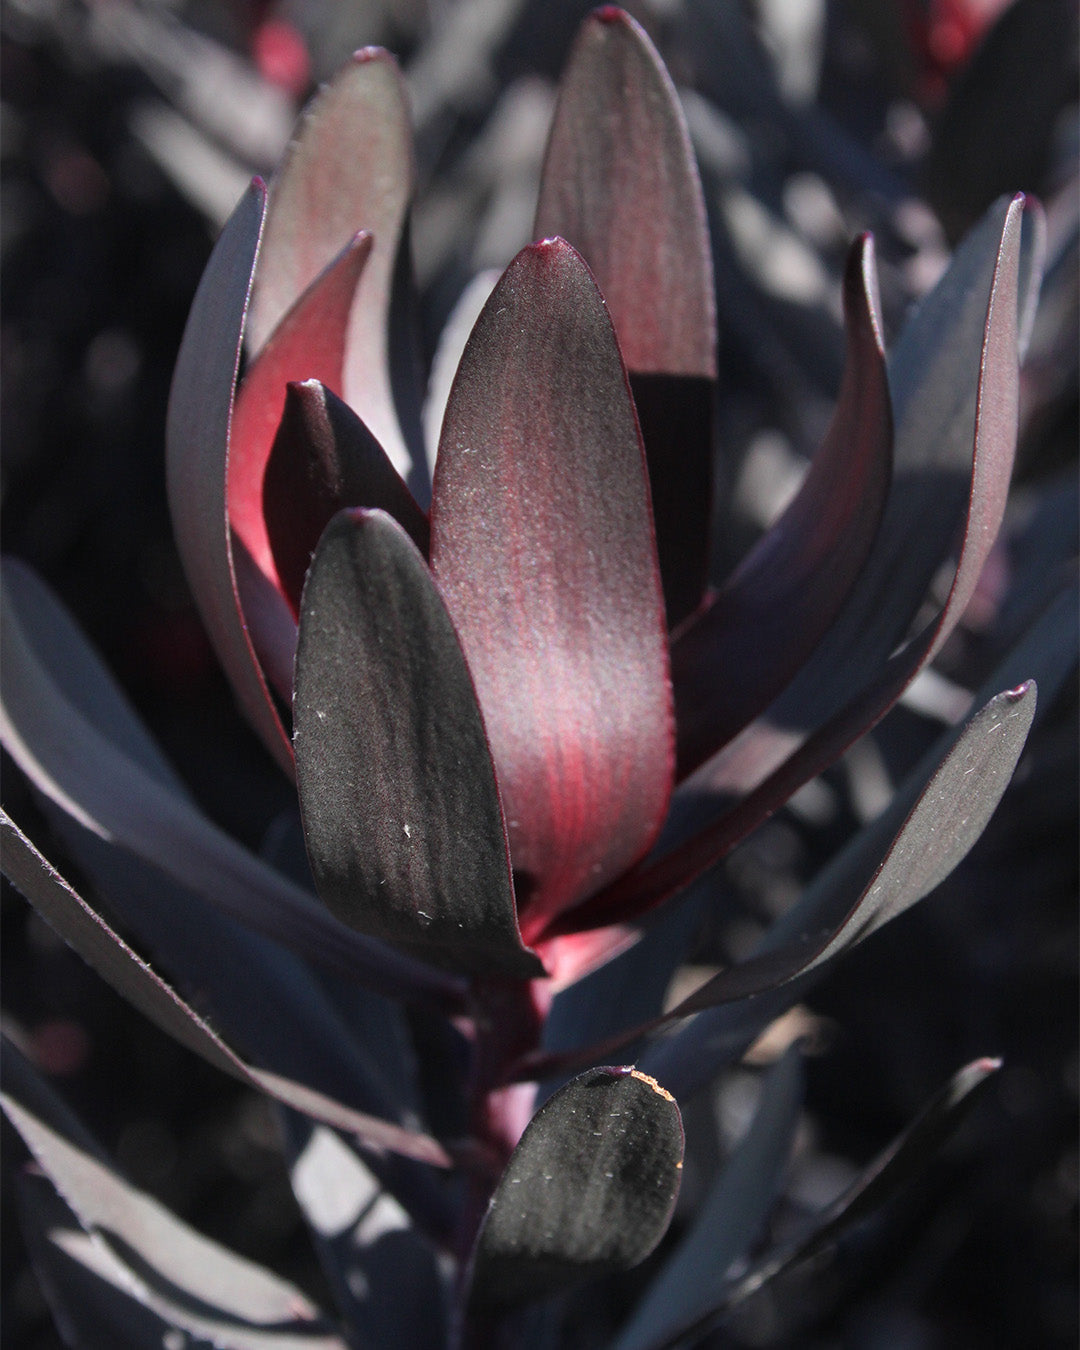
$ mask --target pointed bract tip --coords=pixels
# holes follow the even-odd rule
[[[604,5],[593,11],[592,18],[601,23],[610,24],[628,23],[629,15],[617,5]]]
[[[386,49],[376,45],[369,45],[353,51],[351,60],[358,65],[362,65],[374,62],[383,62],[393,65],[397,64],[394,55]]]
[[[1003,1064],[1003,1059],[1000,1057],[982,1057],[974,1063],[974,1069],[982,1075],[986,1075],[1000,1070]]]
[[[1036,683],[1033,679],[1029,679],[1015,687],[1004,691],[1004,696],[1011,702],[1018,702],[1025,698],[1028,694],[1036,689]]]

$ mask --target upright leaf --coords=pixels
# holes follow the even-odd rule
[[[521,947],[499,793],[479,707],[454,627],[421,556],[399,525],[381,511],[340,512],[326,529],[311,566],[302,599],[294,713],[298,782],[308,853],[319,895],[345,923],[469,972],[541,975],[540,961]]]
[[[432,570],[459,634],[476,686],[499,777],[526,941],[553,915],[616,876],[647,849],[659,828],[669,798],[672,768],[672,715],[663,614],[642,450],[621,360],[603,300],[579,255],[557,239],[523,249],[500,280],[473,330],[448,402],[436,468],[432,515]]]
[[[667,71],[648,37],[634,20],[613,6],[594,12],[582,25],[563,73],[541,179],[534,237],[561,235],[585,257],[607,301],[637,403],[649,468],[659,556],[669,626],[674,626],[696,608],[706,581],[711,487],[712,391],[716,373],[716,332],[712,262],[702,190],[681,107]]]
[[[173,378],[166,425],[168,495],[176,543],[203,622],[244,713],[285,772],[293,774],[290,743],[249,636],[239,599],[226,504],[226,469],[234,393],[251,282],[259,247],[265,204],[265,187],[256,179],[221,234],[205,270],[190,311]]]
[[[395,275],[405,243],[406,217],[415,177],[411,127],[406,92],[395,60],[380,48],[365,48],[357,52],[306,110],[286,157],[272,183],[263,247],[253,296],[249,340],[253,352],[262,348],[288,309],[359,230],[370,231],[375,242],[349,322],[342,394],[387,451],[397,470],[405,476],[414,458],[404,439],[395,405],[391,367],[390,332]]]

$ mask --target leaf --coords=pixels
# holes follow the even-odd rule
[[[253,1088],[320,1120],[357,1135],[371,1148],[388,1148],[434,1166],[451,1166],[450,1156],[434,1140],[388,1121],[354,1110],[300,1083],[248,1065],[152,970],[64,880],[5,813],[0,812],[4,873],[50,925],[111,986],[167,1034],[217,1068]]]
[[[306,1219],[343,1316],[351,1327],[361,1328],[373,1345],[438,1348],[446,1345],[446,1310],[434,1248],[416,1231],[408,1215],[345,1137],[286,1110],[281,1117],[291,1184]]]
[[[717,1287],[734,1262],[743,1257],[757,1238],[776,1199],[781,1178],[791,1151],[805,1088],[800,1048],[795,1042],[767,1076],[752,1122],[709,1190],[690,1228],[652,1282],[611,1350],[650,1350],[670,1343],[686,1328],[714,1310]]]
[[[878,1210],[912,1181],[925,1167],[985,1092],[985,1085],[1001,1067],[1001,1060],[984,1058],[966,1065],[931,1099],[908,1128],[889,1145],[825,1211],[811,1220],[803,1234],[768,1256],[730,1286],[716,1311],[739,1303],[795,1263],[806,1260],[827,1248],[844,1232]],[[693,1330],[703,1329],[700,1321]]]
[[[654,1248],[668,1227],[679,1187],[683,1148],[681,1118],[674,1099],[652,1079],[630,1068],[599,1068],[574,1079],[551,1098],[532,1119],[510,1159],[492,1199],[474,1253],[468,1301],[470,1315],[481,1318],[529,1300],[545,1297],[584,1281],[639,1264]]]
[[[229,524],[243,542],[255,566],[280,590],[280,583],[269,540],[263,506],[265,473],[285,404],[287,383],[313,378],[340,392],[349,313],[372,249],[371,234],[357,234],[297,298],[251,362],[237,393],[232,419],[227,470],[227,496]]]
[[[449,978],[355,934],[335,923],[311,895],[285,880],[218,829],[160,772],[146,768],[148,738],[98,659],[57,601],[28,568],[6,559],[0,577],[0,621],[5,658],[0,669],[0,740],[34,787],[86,829],[140,856],[229,915],[325,967],[394,996],[448,998],[456,1004],[461,992]],[[77,690],[81,686],[95,697],[91,707]],[[127,751],[130,742],[141,748],[138,760]]]
[[[580,28],[563,73],[543,167],[534,237],[562,236],[586,259],[608,304],[635,398],[649,467],[654,517],[669,628],[697,608],[707,575],[712,466],[712,394],[716,373],[716,326],[711,252],[702,189],[681,106],[663,62],[640,25],[619,9],[608,7],[594,12]]]
[[[381,508],[399,522],[425,557],[429,547],[429,525],[403,481],[369,430],[350,408],[317,380],[288,385],[283,412],[266,468],[263,490],[263,509],[271,547],[283,588],[297,614],[304,579],[320,535],[335,513],[345,507]]]
[[[266,188],[256,179],[222,232],[204,272],[191,309],[175,367],[166,420],[167,486],[175,539],[192,592],[208,634],[244,714],[282,768],[291,776],[293,769],[289,741],[253,647],[241,611],[226,512],[226,466],[234,393],[250,287],[262,230]]]
[[[998,237],[999,212],[958,255],[951,270],[916,317],[914,336],[900,346],[914,366],[895,392],[898,483],[921,483],[914,499],[906,488],[893,493],[867,565],[838,620],[778,702],[683,785],[672,801],[673,832],[662,843],[663,853],[622,878],[588,905],[592,923],[622,922],[650,908],[717,861],[884,716],[948,638],[967,605],[1000,526],[1015,449],[1018,378],[1017,351],[1022,197],[1008,205]],[[923,537],[941,529],[941,502],[947,499],[948,473],[943,480],[924,466],[930,453],[957,457],[968,435],[974,436],[966,518],[956,571],[945,603],[915,637],[895,651],[942,557],[931,549],[928,560],[920,554]],[[956,349],[939,350],[942,329],[963,349],[980,312],[983,334],[977,389],[965,389]],[[695,804],[702,795],[744,793],[701,830],[680,831],[679,819],[685,812],[696,825]],[[989,307],[983,310],[977,283],[991,270]],[[947,395],[947,408],[939,419],[925,411]],[[991,269],[986,266],[993,238],[1001,238]],[[901,475],[900,467],[919,464],[925,462],[919,473]],[[910,548],[912,535],[919,537],[920,550]],[[952,311],[962,300],[960,320]],[[949,515],[951,534],[959,523]]]
[[[375,240],[349,324],[342,394],[385,449],[399,472],[406,475],[415,456],[406,443],[395,407],[390,347],[392,298],[405,234],[406,214],[416,179],[407,95],[396,62],[386,51],[371,47],[359,50],[312,102],[301,120],[291,146],[271,185],[263,248],[253,293],[249,340],[252,351],[259,352],[288,309],[359,230],[369,231]]]
[[[892,447],[891,410],[876,298],[877,282],[872,240],[864,235],[851,248],[843,285],[848,335],[848,360],[833,421],[794,501],[758,543],[711,603],[687,622],[671,643],[681,777],[690,772],[766,707],[794,677],[831,624],[857,580],[873,544],[890,486]]]
[[[431,568],[463,644],[491,743],[508,826],[523,933],[528,942],[552,916],[620,873],[649,846],[663,819],[671,786],[672,726],[665,632],[642,451],[622,363],[602,298],[578,254],[558,239],[524,249],[497,285],[470,337],[447,406],[434,478]]]
[[[418,551],[399,525],[381,511],[343,511],[327,526],[310,569],[302,600],[294,714],[298,783],[308,852],[319,896],[346,923],[467,972],[541,975],[541,963],[520,944],[498,788],[476,696],[453,624]]]
[[[16,1178],[20,1223],[35,1273],[64,1344],[76,1350],[97,1350],[106,1345],[112,1350],[157,1350],[170,1344],[166,1337],[180,1333],[176,1323],[149,1310],[128,1293],[133,1276],[107,1249],[93,1241],[44,1175],[27,1169]],[[214,1350],[209,1340],[184,1336],[184,1350]]]
[[[345,1344],[318,1309],[294,1286],[198,1234],[149,1197],[122,1179],[82,1133],[71,1128],[69,1113],[5,1039],[3,1043],[3,1110],[84,1230],[108,1253],[112,1272],[123,1271],[127,1293],[165,1319],[231,1350],[345,1350]]]

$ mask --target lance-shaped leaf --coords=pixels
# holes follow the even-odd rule
[[[451,1156],[434,1139],[351,1108],[303,1084],[246,1063],[111,928],[47,861],[5,813],[0,812],[4,873],[50,925],[111,986],[165,1032],[193,1052],[236,1079],[313,1118],[353,1134],[372,1149],[388,1149],[437,1167],[451,1166]]]
[[[363,419],[403,475],[412,463],[395,410],[390,353],[391,304],[401,250],[405,249],[405,222],[415,176],[411,126],[405,90],[395,59],[379,48],[359,50],[310,105],[271,187],[264,242],[253,296],[249,343],[257,353],[298,297],[361,229],[374,235],[374,245],[349,321],[342,395]]]
[[[959,556],[947,601],[917,635],[894,652],[932,576],[910,539],[922,541],[924,521],[932,535],[941,528],[940,506],[924,480],[917,493],[921,513],[912,515],[911,476],[895,487],[865,569],[840,616],[799,675],[765,716],[751,725],[682,786],[671,803],[675,835],[660,856],[622,878],[588,904],[589,921],[601,924],[623,920],[651,907],[717,861],[886,714],[953,631],[971,597],[1000,526],[1015,452],[1018,392],[1018,321],[1027,308],[1022,282],[1037,284],[1033,269],[1020,267],[1033,249],[1022,250],[1022,197],[991,215],[953,264],[958,270],[925,319],[921,310],[916,321],[929,349],[923,392],[950,394],[940,421],[906,412],[914,392],[898,402],[898,428],[907,425],[907,457],[929,457],[935,425],[943,438],[937,449],[952,465],[972,436],[965,520],[949,516],[952,531],[964,526]],[[982,341],[977,377],[972,388],[955,390],[951,383],[963,369],[951,348],[943,355],[931,319],[944,326],[951,306],[962,301],[963,318],[953,334],[968,339],[980,314]],[[701,829],[678,832],[681,815],[697,795],[747,793]],[[945,500],[951,474],[938,478],[923,465]],[[979,297],[981,281],[989,287],[988,305]],[[909,343],[905,350],[918,370],[918,355]],[[897,610],[892,604],[893,585],[903,601]],[[834,710],[822,724],[815,720],[827,708]],[[835,689],[844,695],[838,707]]]
[[[680,776],[691,771],[763,710],[796,674],[841,609],[871,549],[888,495],[892,456],[892,422],[884,353],[876,307],[877,284],[872,239],[863,235],[851,249],[844,281],[844,303],[848,340],[847,362],[833,421],[794,501],[762,538],[707,608],[692,618],[672,643],[672,669],[676,700]]]
[[[780,1181],[792,1148],[804,1090],[801,1054],[798,1043],[792,1045],[766,1078],[757,1108],[745,1135],[711,1187],[691,1227],[653,1281],[612,1350],[652,1350],[671,1341],[681,1329],[714,1310],[716,1289],[735,1260],[745,1255],[758,1236],[778,1195]]]
[[[655,1247],[667,1229],[679,1188],[684,1143],[680,1113],[673,1097],[654,1080],[630,1068],[598,1068],[575,1079],[553,1096],[535,1115],[512,1154],[490,1204],[474,1252],[468,1303],[471,1315],[479,1317],[566,1289],[580,1282],[639,1264]]]
[[[246,311],[265,209],[265,188],[257,179],[242,199],[215,246],[192,305],[174,372],[166,423],[167,485],[176,543],[201,617],[243,712],[281,766],[293,773],[290,743],[250,639],[240,605],[226,507],[226,469],[233,402]]]
[[[498,787],[476,695],[454,627],[423,560],[404,530],[382,511],[342,511],[327,527],[316,551],[303,592],[294,709],[298,785],[309,857],[320,897],[345,922],[466,972],[542,975],[542,964],[520,944]]]
[[[197,1233],[154,1200],[122,1178],[27,1062],[4,1040],[2,1108],[85,1232],[109,1254],[111,1268],[123,1270],[127,1292],[164,1319],[230,1350],[344,1350],[345,1344],[319,1309],[295,1286]]]
[[[360,232],[294,302],[250,364],[237,395],[232,420],[227,470],[227,500],[230,525],[244,544],[252,561],[272,584],[281,587],[263,514],[264,478],[286,399],[287,383],[313,378],[340,392],[348,319],[361,275],[371,253],[372,235]]]
[[[739,1303],[789,1267],[827,1249],[843,1232],[876,1212],[920,1174],[984,1094],[986,1085],[1001,1067],[1001,1060],[984,1057],[965,1066],[929,1101],[909,1127],[888,1146],[824,1212],[810,1220],[805,1230],[776,1252],[769,1254],[742,1276],[732,1282],[717,1303],[716,1312]],[[702,1330],[709,1319],[700,1320],[693,1330]]]
[[[523,249],[495,288],[467,344],[446,411],[435,476],[432,515],[432,570],[459,633],[476,686],[499,777],[526,941],[552,916],[617,875],[650,847],[666,809],[672,781],[673,733],[667,647],[643,453],[615,336],[602,298],[580,256],[561,239]]]
[[[534,236],[564,236],[587,260],[608,303],[637,404],[649,466],[659,554],[669,626],[673,626],[696,608],[706,582],[711,483],[712,389],[716,374],[716,332],[712,262],[702,190],[680,103],[661,58],[637,22],[613,6],[595,12],[582,25],[562,77],[542,174]]]
[[[38,790],[83,827],[137,855],[233,917],[321,965],[396,997],[457,998],[454,980],[343,928],[311,896],[249,853],[205,818],[176,781],[106,670],[58,602],[30,570],[8,559],[3,566],[0,608],[4,653],[0,676],[0,737],[6,750]]]
[[[346,507],[382,509],[395,518],[426,557],[429,545],[428,521],[376,439],[351,409],[320,382],[312,380],[290,385],[263,481],[263,512],[276,567],[285,592],[297,614],[306,571],[323,530],[337,511]]]

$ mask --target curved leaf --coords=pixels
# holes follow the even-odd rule
[[[0,734],[4,747],[38,790],[85,828],[141,857],[231,916],[319,964],[394,996],[459,1000],[457,982],[340,926],[311,896],[254,857],[205,818],[182,791],[145,767],[145,749],[141,760],[128,753],[128,729],[138,723],[93,651],[45,586],[26,568],[9,560],[4,562],[0,603],[4,658],[0,671]],[[95,693],[94,708],[69,692],[84,680]],[[145,746],[146,734],[139,729],[136,743]],[[99,732],[96,707],[103,706]]]
[[[326,527],[303,591],[294,711],[298,783],[308,852],[319,895],[344,922],[467,972],[542,975],[540,961],[520,945],[498,788],[476,696],[453,624],[418,551],[399,525],[381,511],[343,511]]]
[[[492,1199],[474,1251],[468,1299],[469,1312],[476,1319],[565,1289],[583,1281],[636,1265],[652,1251],[668,1227],[679,1188],[684,1141],[680,1114],[673,1097],[652,1079],[632,1068],[600,1068],[574,1079],[551,1098],[533,1117],[508,1163]]]
[[[222,232],[204,272],[190,312],[174,372],[166,422],[167,486],[175,539],[197,605],[211,641],[244,713],[280,765],[291,777],[293,770],[289,741],[248,634],[239,600],[226,507],[226,471],[233,400],[251,280],[259,247],[265,204],[265,187],[256,179]]]
[[[52,927],[111,986],[167,1034],[217,1068],[253,1088],[320,1121],[356,1135],[364,1144],[375,1149],[388,1149],[434,1166],[450,1167],[450,1156],[434,1139],[344,1105],[300,1083],[247,1064],[146,964],[57,872],[10,819],[0,811],[4,874]]]
[[[712,470],[712,396],[716,372],[716,324],[712,264],[703,193],[683,113],[670,78],[649,38],[634,20],[613,6],[594,12],[581,26],[562,76],[540,184],[534,237],[562,236],[585,257],[605,297],[630,377],[648,461],[658,550],[669,628],[696,609],[707,579]]]
[[[716,862],[885,715],[949,637],[971,597],[1000,526],[1015,452],[1018,387],[1017,345],[1023,197],[991,218],[954,260],[955,275],[948,275],[914,322],[915,334],[903,348],[919,370],[915,340],[924,339],[928,365],[919,388],[930,402],[925,406],[912,390],[897,398],[897,481],[868,561],[840,617],[778,702],[682,785],[672,802],[672,821],[677,832],[681,814],[701,795],[747,794],[687,839],[668,840],[664,853],[622,878],[589,905],[590,922],[618,922],[646,910]],[[948,477],[900,475],[900,430],[904,426],[905,464],[938,452],[955,461],[969,434],[973,439],[965,521],[947,515],[951,531],[964,524],[957,567],[946,602],[915,638],[895,650],[942,557],[930,549],[931,570],[910,539],[940,531],[942,518],[932,487],[947,504]],[[934,321],[967,347],[975,317],[982,313],[982,345],[975,388],[964,389],[960,374],[965,368],[952,348],[940,353]],[[929,411],[935,397],[947,397],[940,423]],[[990,272],[988,307],[978,284]],[[825,708],[834,709],[823,723],[815,720]]]
[[[4,1040],[2,1108],[85,1232],[109,1254],[111,1272],[122,1272],[127,1292],[160,1316],[231,1350],[344,1350],[345,1344],[322,1314],[297,1287],[195,1232],[149,1196],[127,1183],[108,1163],[82,1131],[71,1129],[69,1112],[15,1050]]]
[[[297,614],[306,572],[322,531],[336,512],[345,507],[381,508],[399,522],[425,557],[429,547],[428,521],[373,435],[350,408],[317,380],[289,385],[263,482],[263,512],[276,567],[285,592]]]
[[[848,359],[833,421],[795,499],[754,548],[712,602],[685,625],[672,643],[672,673],[675,690],[680,776],[692,770],[763,710],[796,674],[841,609],[870,552],[890,488],[892,448],[891,408],[876,301],[877,281],[871,237],[863,236],[851,247],[844,282],[844,301],[848,339]]]
[[[621,872],[651,844],[670,797],[673,732],[663,615],[642,450],[622,363],[604,302],[582,260],[567,243],[557,239],[523,249],[496,286],[466,347],[447,407],[436,468],[432,514],[432,570],[459,633],[476,686],[499,777],[526,941],[551,917]]]
[[[373,243],[370,233],[357,234],[295,301],[249,365],[236,397],[231,426],[227,473],[227,498],[229,521],[256,566],[277,588],[281,589],[264,517],[264,477],[285,404],[287,383],[313,378],[339,391],[342,386],[344,352],[349,314]]]
[[[271,185],[264,240],[253,296],[248,342],[257,353],[299,296],[361,229],[375,236],[372,250],[349,322],[342,394],[369,427],[403,476],[412,462],[395,410],[390,363],[391,300],[415,173],[407,95],[395,60],[380,48],[366,48],[356,52],[306,110],[285,159]]]
[[[758,1236],[777,1197],[781,1177],[792,1148],[804,1090],[804,1077],[799,1043],[792,1045],[766,1078],[755,1114],[742,1139],[707,1194],[690,1228],[653,1281],[611,1350],[653,1350],[674,1340],[682,1330],[713,1310],[717,1285],[735,1261],[744,1256]]]

